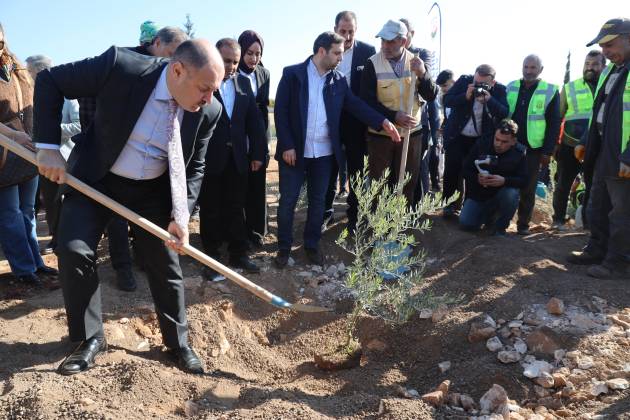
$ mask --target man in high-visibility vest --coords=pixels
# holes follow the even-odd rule
[[[554,154],[557,164],[557,177],[553,197],[553,207],[554,211],[552,228],[560,230],[564,228],[568,198],[572,184],[581,169],[581,165],[574,155],[574,150],[587,130],[590,117],[592,113],[593,97],[599,77],[606,65],[606,59],[600,50],[590,50],[585,59],[583,69],[583,77],[565,84],[560,95],[560,112],[564,119],[564,129]]]
[[[605,57],[611,61],[599,78],[589,128],[584,138],[586,145],[575,146],[575,157],[583,161],[585,171],[593,170],[593,177],[588,211],[591,234],[587,245],[582,252],[572,254],[568,259],[570,263],[591,265],[587,271],[589,276],[597,278],[607,278],[616,277],[627,280],[630,278],[630,146],[630,33],[630,19],[618,18],[607,21],[596,38],[586,46],[598,43]]]
[[[509,117],[516,122],[519,128],[517,135],[519,142],[527,147],[527,159],[528,181],[526,186],[521,190],[518,210],[517,233],[521,235],[529,235],[529,225],[533,213],[537,183],[541,166],[547,166],[554,149],[556,141],[559,135],[561,121],[559,107],[558,90],[556,86],[540,79],[543,68],[541,59],[535,55],[529,55],[523,61],[523,79],[514,81],[507,85],[507,100],[509,107]]]

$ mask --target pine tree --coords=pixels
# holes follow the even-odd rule
[[[566,84],[570,82],[570,65],[571,53],[570,50],[567,56],[567,60],[564,78],[564,84]]]
[[[190,14],[186,14],[186,21],[183,25],[186,33],[191,39],[194,38],[195,33],[193,29],[194,24],[193,23],[190,18]]]

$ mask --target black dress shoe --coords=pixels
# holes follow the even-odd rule
[[[58,372],[63,375],[73,375],[87,370],[93,366],[97,356],[107,350],[107,344],[105,338],[97,338],[93,337],[81,343],[61,364],[58,369]]]
[[[274,260],[276,267],[281,269],[285,267],[288,264],[290,253],[288,250],[279,250]]]
[[[49,276],[58,276],[59,273],[57,269],[44,265],[45,266],[38,267],[36,271],[37,274]]]
[[[40,254],[43,255],[49,255],[53,253],[56,245],[54,241],[55,240],[52,240],[47,244],[40,250]]]
[[[22,283],[29,285],[38,287],[42,287],[44,285],[43,284],[39,277],[34,273],[29,273],[31,274],[20,275],[22,276],[17,276],[17,280]]]
[[[130,292],[135,291],[137,287],[137,283],[134,275],[131,269],[119,269],[121,270],[116,270],[117,286],[119,290]]]
[[[184,370],[183,371],[195,374],[204,374],[204,369],[201,361],[192,348],[188,347],[184,347],[179,349],[169,349],[170,356],[175,359],[180,369]]]
[[[322,255],[318,248],[305,248],[305,252],[308,259],[312,264],[321,266],[322,265],[323,265],[324,260]]]
[[[240,268],[249,273],[260,273],[260,268],[255,264],[246,256],[241,256],[239,257],[230,257],[229,262],[230,265],[236,268]]]

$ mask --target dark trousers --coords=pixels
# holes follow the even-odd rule
[[[358,210],[358,203],[353,184],[355,177],[359,176],[364,167],[364,161],[367,154],[367,146],[364,138],[356,141],[346,142],[346,152],[347,174],[349,189],[347,200],[348,207],[346,212],[348,219],[348,224],[350,228],[356,226]]]
[[[555,186],[553,197],[553,204],[554,214],[553,218],[554,222],[564,223],[566,218],[566,210],[571,187],[576,177],[581,170],[581,165],[574,156],[574,147],[565,144],[561,144],[558,149],[556,156],[557,166],[557,180]]]
[[[434,145],[429,146],[428,152],[429,162],[428,167],[431,185],[434,190],[439,191],[440,189],[440,179],[439,170],[440,154],[440,150],[439,146],[434,144]]]
[[[390,184],[395,186],[398,181],[401,160],[403,148],[403,139],[398,143],[393,142],[389,137],[368,133],[367,138],[367,142],[369,161],[369,176],[373,179],[378,179],[382,177],[386,169],[390,169]],[[409,205],[413,204],[415,189],[419,178],[420,160],[422,148],[421,130],[417,130],[410,137],[405,172],[411,176],[410,181],[404,186],[403,191]]]
[[[518,211],[517,229],[527,229],[531,220],[535,204],[536,196],[536,190],[539,176],[542,153],[540,150],[528,149],[526,155],[526,163],[528,176],[527,185],[521,189]]]
[[[337,187],[339,183],[339,191],[343,191],[346,187],[347,177],[347,166],[345,160],[341,168],[340,168],[336,160],[334,160],[329,181],[328,189],[326,194],[325,209],[326,212],[333,212],[334,199],[337,194]]]
[[[115,270],[127,270],[131,269],[131,257],[129,247],[129,239],[128,224],[125,219],[114,214],[106,229],[108,235],[109,251],[112,265]],[[59,184],[53,182],[40,175],[40,186],[46,211],[46,218],[50,233],[52,237],[51,244],[54,250],[57,244],[57,228],[59,223],[60,211],[62,204],[62,198],[59,192]]]
[[[266,173],[266,165],[264,165],[257,171],[251,171],[251,167],[248,173],[247,188],[245,210],[245,217],[248,236],[251,238],[256,237],[263,237],[267,235],[268,231],[268,209],[266,199],[267,194]]]
[[[445,168],[443,182],[443,199],[447,201],[456,191],[460,191],[460,202],[464,193],[461,187],[463,184],[461,180],[463,164],[465,159],[479,137],[469,137],[461,135],[452,140],[445,150]]]
[[[231,154],[226,166],[222,172],[214,174],[210,173],[205,173],[199,198],[200,210],[199,214],[200,220],[200,232],[203,245],[206,252],[212,255],[217,255],[220,247],[224,241],[228,241],[228,251],[233,259],[245,255],[247,247],[247,231],[244,212],[247,197],[248,185],[247,173],[242,174],[238,172],[236,165]]]
[[[59,276],[62,286],[69,330],[69,336],[72,341],[79,341],[103,335],[100,286],[96,268],[97,247],[103,233],[112,216],[111,211],[79,193],[74,192],[65,196],[59,223],[57,254],[59,258]],[[181,270],[177,253],[167,248],[162,240],[139,228],[136,233],[137,249],[144,261],[151,261],[145,266],[165,346],[176,349],[188,345],[188,332]],[[145,218],[166,229],[170,221],[171,207],[170,185],[167,174],[153,180],[135,181],[109,174],[94,187],[100,191]]]
[[[289,166],[282,160],[278,161],[279,169],[279,182],[280,198],[277,215],[278,223],[278,249],[290,251],[293,241],[293,224],[295,209],[303,183],[307,181],[307,195],[308,201],[307,218],[304,230],[304,247],[314,249],[318,247],[321,236],[321,228],[324,212],[325,199],[332,167],[335,157],[331,155],[317,158],[304,158],[302,167]]]
[[[604,257],[604,265],[612,267],[617,266],[626,267],[630,266],[630,180],[624,179],[614,176],[601,176],[596,169],[593,177],[588,212],[591,235],[585,251],[595,256]]]

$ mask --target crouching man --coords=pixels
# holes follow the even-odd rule
[[[463,172],[466,184],[466,198],[459,220],[461,228],[465,230],[477,230],[483,225],[496,235],[505,236],[507,228],[517,209],[519,200],[519,190],[527,184],[527,170],[524,145],[517,143],[517,136],[518,126],[513,120],[505,119],[499,123],[493,137],[488,136],[481,139],[474,145],[464,163]]]

